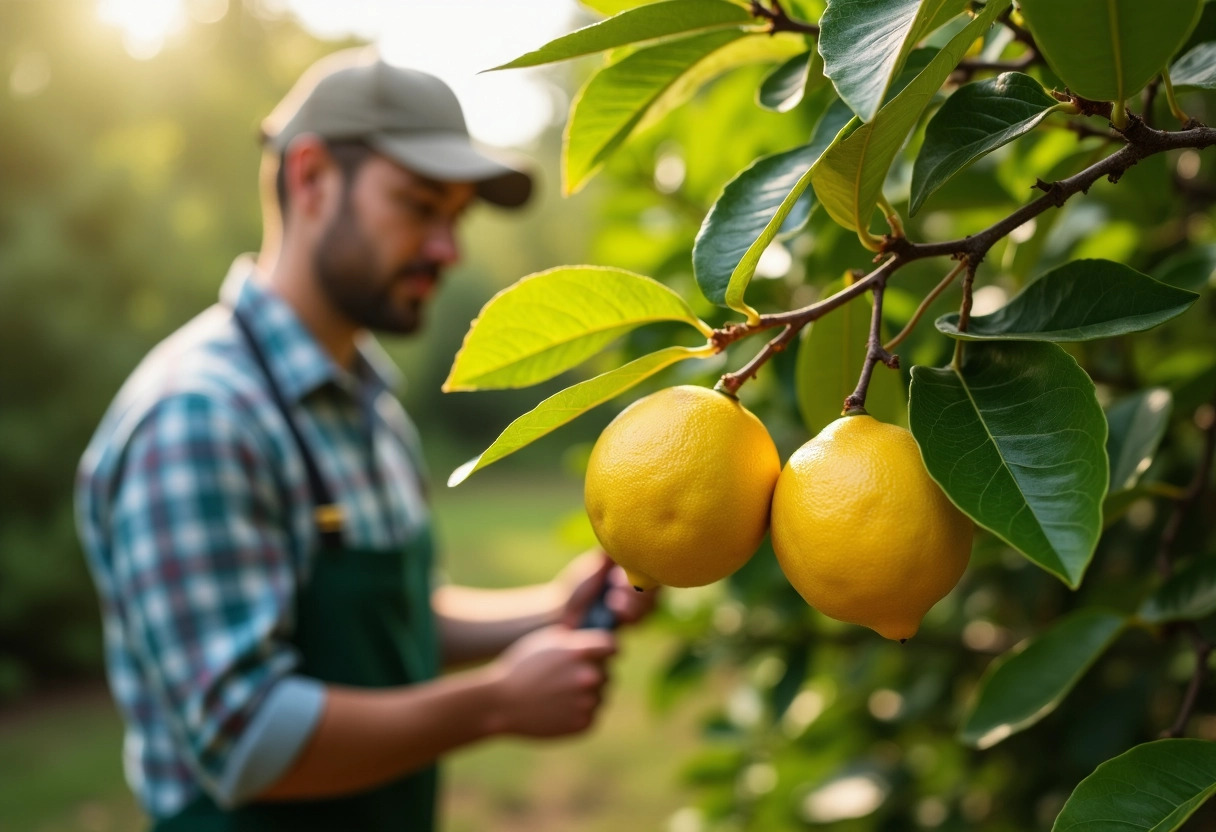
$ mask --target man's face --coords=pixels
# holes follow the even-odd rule
[[[362,164],[346,186],[342,202],[314,252],[314,265],[322,290],[338,310],[357,325],[381,332],[410,333],[420,327],[422,306],[436,288],[442,269],[457,262],[459,255],[454,226],[475,195],[472,183],[440,183],[415,174],[375,153]]]

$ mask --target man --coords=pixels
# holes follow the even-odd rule
[[[222,289],[220,301],[155,348],[119,392],[82,460],[77,492],[80,530],[102,603],[110,683],[127,725],[125,764],[128,779],[159,830],[426,830],[434,827],[435,761],[454,748],[495,735],[556,736],[586,730],[598,706],[615,642],[611,631],[575,628],[609,580],[608,604],[621,622],[645,615],[653,599],[633,594],[602,553],[579,559],[550,584],[500,593],[430,585],[431,545],[417,439],[401,406],[389,392],[391,372],[365,331],[413,332],[444,268],[457,261],[456,224],[475,198],[515,207],[530,195],[529,176],[472,148],[455,95],[438,79],[347,51],[324,60],[306,74],[264,125],[267,152],[263,166],[264,240],[258,259],[238,258]],[[492,662],[440,677],[439,667],[494,658]]]

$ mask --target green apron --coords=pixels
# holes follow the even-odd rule
[[[307,584],[298,588],[294,644],[303,659],[298,672],[325,682],[372,688],[405,685],[435,678],[439,669],[438,638],[430,604],[433,541],[427,525],[404,548],[387,550],[349,549],[342,546],[340,509],[335,504],[245,321],[233,314],[299,447],[308,475],[321,543]],[[156,822],[152,832],[430,832],[434,829],[438,771],[434,766],[375,789],[340,798],[256,803],[226,812],[204,794],[175,816]]]

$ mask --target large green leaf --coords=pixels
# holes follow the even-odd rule
[[[753,20],[745,8],[725,0],[666,0],[624,11],[611,18],[598,22],[556,39],[540,48],[493,69],[503,69],[535,66],[599,52],[626,45],[678,35],[685,35],[726,28],[737,28]]]
[[[795,390],[803,422],[810,434],[815,435],[828,424],[841,416],[844,400],[855,389],[865,357],[873,306],[866,296],[855,299],[806,327],[801,337],[796,363]],[[905,392],[900,373],[880,365],[875,367],[867,393],[866,410],[879,421],[897,424],[906,423]],[[843,281],[837,281],[824,288],[825,298],[845,287]]]
[[[1020,650],[1012,651],[992,662],[980,683],[977,694],[963,720],[959,735],[962,742],[981,749],[989,748],[1009,736],[1033,725],[1052,712],[1123,629],[1126,620],[1122,615],[1097,609],[1082,609],[1064,618]]]
[[[787,33],[775,36],[748,33],[737,29],[710,32],[641,48],[594,73],[573,100],[563,142],[563,188],[566,195],[577,192],[635,130],[653,122],[688,99],[704,83],[730,68],[757,61],[782,61],[806,48],[803,38]]]
[[[967,340],[1031,340],[1070,342],[1091,340],[1142,331],[1158,325],[1186,311],[1198,296],[1193,293],[1163,284],[1120,263],[1096,259],[1072,261],[1043,275],[996,312],[972,318],[966,333],[957,329],[958,313],[943,316],[936,321],[937,329],[952,337]]]
[[[1198,558],[1177,571],[1141,605],[1137,615],[1144,621],[1155,624],[1183,620],[1198,620],[1216,613],[1216,556]]]
[[[1169,70],[1170,79],[1175,89],[1216,89],[1216,42],[1209,41],[1197,45],[1178,60]]]
[[[674,346],[641,357],[613,370],[574,385],[544,400],[532,410],[515,419],[483,453],[454,470],[448,480],[448,487],[457,486],[473,473],[514,452],[567,423],[583,413],[632,387],[671,364],[690,358],[704,358],[714,354],[713,347],[690,348]]]
[[[813,49],[788,59],[765,78],[757,92],[757,102],[761,107],[778,112],[786,112],[792,109],[802,101],[810,73],[814,72],[820,60],[817,52]]]
[[[1073,588],[1079,584],[1101,533],[1101,509],[1109,478],[1105,441],[1107,426],[1090,379],[1072,357],[1055,344],[1035,342],[983,342],[966,345],[962,369],[913,367],[908,418],[930,474],[963,512]]]
[[[963,11],[967,4],[966,0],[829,0],[820,21],[819,49],[824,61],[824,74],[832,81],[840,96],[863,121],[868,122],[874,118],[893,80],[899,73],[911,49],[935,28]]]
[[[1059,104],[1035,79],[1021,73],[1007,72],[996,77],[965,85],[951,95],[928,123],[922,147],[914,163],[909,212],[916,214],[926,198],[956,174],[981,157],[1030,131]]]
[[[1122,101],[1137,93],[1166,66],[1170,59],[1184,43],[1199,18],[1203,0],[1172,0],[1162,3],[1133,0],[1021,0],[1019,5],[1041,51],[1052,69],[1073,93],[1089,99],[1105,101]]]
[[[986,30],[1003,10],[1009,6],[1011,0],[991,0],[978,15],[957,34],[901,92],[882,107],[872,121],[861,126],[848,137],[825,153],[822,162],[813,173],[812,180],[817,196],[835,221],[855,231],[867,246],[874,248],[878,245],[869,232],[869,223],[888,171],[900,148],[937,91],[962,59],[969,45]]]
[[[1079,784],[1063,807],[1052,828],[1052,832],[1097,832],[1108,829],[1168,832],[1178,829],[1206,801],[1216,792],[1216,743],[1202,740],[1181,738],[1159,740],[1140,745],[1102,764]]]
[[[694,274],[701,290],[710,301],[742,312],[754,320],[754,314],[742,299],[763,251],[781,231],[802,226],[813,207],[813,200],[800,199],[810,182],[810,174],[825,150],[852,119],[852,113],[843,102],[836,100],[828,109],[817,125],[809,143],[798,148],[759,159],[725,186],[722,194],[706,216],[693,247]]]
[[[472,323],[443,387],[444,392],[526,386],[543,381],[580,363],[635,326],[658,321],[683,321],[709,336],[713,329],[699,320],[680,296],[656,280],[623,270],[592,266],[559,267],[528,276],[492,297]]]
[[[1172,399],[1169,391],[1163,388],[1150,388],[1126,397],[1113,405],[1106,413],[1109,428],[1107,447],[1111,470],[1110,492],[1117,492],[1133,488],[1150,465],[1167,428],[1172,409]]]

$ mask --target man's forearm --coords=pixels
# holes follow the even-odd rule
[[[433,606],[439,628],[444,665],[455,665],[493,657],[527,633],[559,621],[566,598],[550,584],[510,589],[490,590],[456,586],[441,587],[433,594]]]
[[[375,787],[431,764],[446,752],[502,731],[492,674],[485,669],[456,674],[424,684],[386,689],[355,688],[333,685],[327,686],[325,708],[316,729],[296,761],[279,781],[260,794],[257,800],[277,800],[315,798],[345,794]]]

